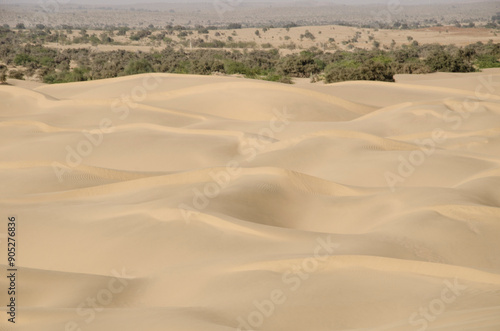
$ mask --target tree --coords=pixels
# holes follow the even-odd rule
[[[24,72],[20,70],[11,70],[9,73],[9,77],[12,78],[22,80],[24,79]]]
[[[315,36],[308,30],[307,29],[304,35],[301,35],[301,38],[305,38],[304,37],[309,39],[311,40],[315,40]]]
[[[476,63],[477,66],[482,69],[487,68],[500,68],[500,61],[498,61],[498,57],[494,55],[482,55],[477,58]]]
[[[242,24],[236,23],[230,23],[227,28],[230,30],[236,29],[240,29],[242,28]]]
[[[492,16],[492,20],[493,22],[498,21],[500,24],[500,12],[497,12],[496,15]]]
[[[26,29],[25,24],[23,23],[20,23],[16,24],[16,29]]]
[[[443,48],[435,49],[425,60],[425,64],[433,71],[448,72],[474,72],[475,70],[472,64],[468,62],[465,58],[465,54],[463,50],[461,50],[455,55],[446,52]]]
[[[35,59],[31,56],[25,53],[20,53],[16,55],[14,59],[14,63],[19,66],[22,65],[26,65],[26,64],[31,62],[35,62]]]
[[[346,60],[339,62],[335,62],[328,66],[325,72],[325,79],[326,83],[355,80],[366,80],[379,81],[394,82],[394,70],[390,64],[384,63],[377,61],[370,60],[364,63],[361,63],[354,60]]]
[[[114,41],[111,37],[110,38],[108,34],[103,32],[104,33],[101,33],[99,37],[100,37],[100,41],[104,44],[108,44],[114,42]]]
[[[0,83],[2,84],[6,83],[7,77],[7,67],[4,65],[0,65]]]
[[[124,72],[125,75],[131,75],[145,73],[149,73],[154,71],[150,63],[145,59],[140,59],[142,60],[138,60],[129,62]]]
[[[118,30],[117,35],[120,36],[125,36],[127,32],[130,29],[127,27],[120,27]]]
[[[312,52],[304,51],[299,54],[290,55],[282,59],[278,65],[277,69],[279,73],[285,76],[299,77],[303,78],[307,78],[311,77],[311,75],[319,73],[322,69],[323,64],[319,61],[314,58],[314,54]]]
[[[131,40],[137,41],[150,35],[151,35],[151,31],[147,30],[141,30],[139,31],[137,31],[134,35],[133,33],[130,37]]]

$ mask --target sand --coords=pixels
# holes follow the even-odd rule
[[[255,43],[254,45],[248,44],[247,49],[264,49],[277,48],[282,55],[298,53],[316,46],[319,50],[348,50],[352,47],[369,50],[374,48],[374,41],[379,42],[381,49],[387,49],[409,45],[416,41],[420,44],[429,44],[454,45],[462,47],[478,42],[487,43],[491,41],[495,43],[500,42],[500,37],[493,29],[479,28],[457,28],[453,26],[448,26],[405,30],[360,28],[335,25],[326,25],[322,26],[304,26],[287,29],[283,28],[271,28],[265,32],[262,28],[247,28],[235,30],[210,30],[208,34],[200,34],[195,32],[187,37],[178,38],[177,33],[166,36],[175,42],[175,49],[191,50],[189,40],[194,46],[199,39],[211,42],[216,40],[231,44],[228,40],[230,36],[234,43]],[[60,49],[70,49],[89,48],[93,51],[112,51],[119,50],[148,52],[152,50],[161,51],[172,43],[153,41],[147,38],[137,41],[130,41],[131,30],[127,36],[112,36],[115,41],[121,43],[120,45],[104,45],[92,46],[88,44],[73,44],[67,45],[56,43],[46,43],[48,47]],[[98,30],[90,30],[86,33],[99,36],[102,32]],[[303,37],[308,31],[313,35],[314,39]],[[75,30],[70,39],[75,36],[79,36],[79,32]],[[231,51],[239,48],[224,48],[224,50]],[[206,48],[191,47],[193,50]],[[353,40],[358,33],[357,41]],[[153,32],[154,36],[161,32]],[[63,29],[61,33],[67,33]],[[259,35],[255,35],[258,29]]]
[[[302,83],[293,86],[238,78],[154,74],[88,82],[38,86],[0,86],[0,207],[4,224],[0,230],[2,267],[6,269],[7,216],[17,217],[17,311],[15,328],[2,312],[0,329],[30,331],[79,330],[217,331],[230,330],[500,330],[500,70],[488,70],[481,73],[396,76],[397,83],[349,82],[327,85]],[[1,274],[0,301],[7,303],[8,279]]]

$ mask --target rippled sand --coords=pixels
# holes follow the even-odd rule
[[[30,331],[109,330],[151,331],[296,330],[307,331],[364,330],[500,330],[500,70],[488,70],[482,73],[397,76],[398,83],[350,82],[328,85],[286,85],[245,79],[158,74],[133,76],[100,81],[33,87],[0,86],[0,207],[4,218],[15,214],[18,224],[18,305],[16,330]],[[6,225],[0,229],[3,267],[6,262]],[[14,330],[3,313],[0,323],[1,330]],[[5,289],[8,280],[2,276],[0,286]],[[6,290],[0,291],[3,303],[7,300]]]

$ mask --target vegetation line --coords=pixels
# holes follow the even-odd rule
[[[168,46],[161,51],[135,52],[122,50],[106,51],[93,51],[89,48],[67,49],[57,49],[44,46],[36,36],[32,36],[37,30],[29,32],[16,31],[4,27],[0,29],[0,63],[0,81],[5,81],[7,75],[12,78],[39,77],[44,83],[60,83],[102,79],[151,72],[210,75],[216,73],[230,75],[241,75],[245,77],[292,84],[292,78],[310,78],[314,81],[323,81],[327,83],[352,80],[394,81],[393,76],[397,74],[444,72],[472,72],[485,68],[500,67],[500,44],[491,42],[485,44],[480,42],[463,47],[446,46],[435,44],[420,45],[415,41],[408,45],[386,49],[379,49],[376,44],[371,51],[355,48],[348,50],[325,51],[314,47],[299,53],[283,55],[276,49],[220,49],[215,45],[204,45],[212,48],[187,50],[184,48],[178,49]],[[236,45],[244,47],[249,45]]]

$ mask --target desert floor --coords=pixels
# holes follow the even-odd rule
[[[176,34],[166,36],[175,42],[180,43],[184,42],[187,46],[178,45],[173,48],[183,48],[189,49],[189,40],[194,45],[196,40],[201,39],[207,42],[220,41],[228,43],[228,38],[232,38],[233,42],[254,43],[256,45],[247,48],[265,49],[276,48],[283,54],[298,53],[309,48],[314,47],[324,50],[349,50],[349,46],[364,49],[372,49],[374,41],[380,42],[380,49],[388,49],[392,46],[397,47],[404,45],[409,45],[415,41],[421,44],[434,44],[465,46],[478,42],[488,43],[490,40],[498,44],[500,37],[495,30],[483,28],[459,28],[448,26],[406,30],[376,29],[362,28],[334,25],[314,26],[297,27],[288,29],[282,28],[273,28],[266,31],[262,29],[252,28],[233,30],[212,30],[207,34],[200,34],[196,31],[187,37],[179,38]],[[104,45],[92,46],[88,44],[77,44],[65,45],[54,43],[47,43],[48,47],[67,49],[90,48],[96,51],[111,51],[121,49],[131,51],[138,51],[147,52],[152,50],[161,50],[171,44],[165,42],[153,41],[145,38],[140,41],[130,41],[130,35],[134,32],[130,30],[126,36],[111,36],[116,41],[123,45]],[[80,36],[78,29],[69,34],[70,39]],[[89,30],[87,34],[99,36],[103,31]],[[308,31],[313,35],[314,39],[303,37]],[[225,48],[230,51],[235,48]],[[160,32],[154,32],[154,36]],[[255,31],[259,31],[258,36]]]
[[[90,330],[174,331],[285,330],[299,331],[372,330],[500,330],[500,70],[486,70],[482,73],[397,76],[397,83],[349,82],[329,85],[307,84],[288,85],[229,77],[210,77],[155,74],[79,83],[38,86],[0,86],[0,207],[4,221],[13,214],[17,219],[18,306],[16,331]],[[4,269],[7,251],[6,224],[2,222],[0,250]],[[8,278],[0,277],[0,301],[7,302]],[[0,330],[11,329],[2,312]]]

